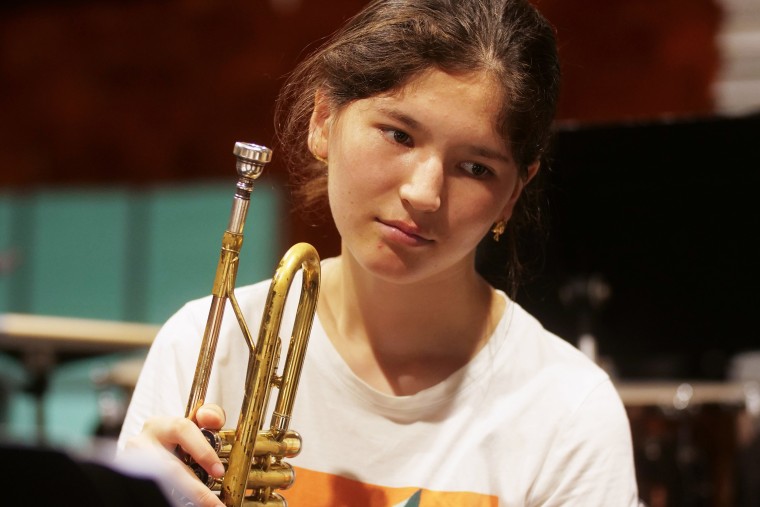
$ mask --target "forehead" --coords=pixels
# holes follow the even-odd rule
[[[473,118],[497,131],[501,131],[500,125],[505,96],[502,86],[493,74],[483,71],[452,73],[433,68],[416,74],[397,87],[360,101],[372,102],[376,105],[385,103],[388,107],[399,106],[416,108],[421,112],[425,110],[438,114],[457,114],[463,117]]]
[[[377,97],[395,97],[400,98],[409,94],[446,90],[450,91],[452,95],[474,88],[480,93],[489,97],[491,107],[496,110],[501,109],[504,94],[501,85],[493,74],[483,70],[460,72],[449,72],[433,67],[413,75],[405,80],[398,86],[386,92],[380,93]]]
[[[484,134],[495,135],[505,143],[510,144],[503,130],[503,109],[505,98],[503,87],[493,74],[483,71],[452,73],[433,68],[420,73],[407,80],[403,85],[365,100],[382,109],[394,110],[409,115],[431,127],[440,121],[442,125],[451,122],[468,126],[474,131]]]

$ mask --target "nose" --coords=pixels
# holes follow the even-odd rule
[[[402,200],[416,210],[427,212],[437,211],[441,205],[441,195],[443,190],[444,172],[444,165],[438,157],[432,156],[421,161],[415,162],[412,170],[408,173],[408,177],[399,188],[399,195]]]

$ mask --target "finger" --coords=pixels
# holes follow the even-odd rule
[[[213,404],[208,404],[200,407],[196,413],[196,420],[199,426],[203,428],[216,429],[220,429],[223,427],[226,420],[226,416],[224,411],[220,406]]]
[[[197,425],[188,419],[182,418],[156,418],[146,421],[142,434],[145,438],[152,439],[156,443],[171,451],[178,445],[188,454],[205,470],[214,477],[220,477],[224,475],[224,467],[216,453],[206,439]]]
[[[194,505],[202,507],[219,507],[223,505],[218,496],[198,480],[186,466],[175,458],[168,467],[168,471],[174,482],[175,487],[172,494],[181,497],[186,497]]]

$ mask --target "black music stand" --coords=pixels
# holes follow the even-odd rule
[[[2,497],[4,505],[48,506],[53,505],[71,505],[99,507],[132,507],[136,506],[159,507],[170,507],[178,505],[166,496],[156,480],[150,478],[131,476],[103,463],[76,458],[62,451],[41,447],[28,447],[12,444],[0,444],[0,472],[7,482]]]

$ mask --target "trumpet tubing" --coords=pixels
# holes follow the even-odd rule
[[[227,303],[231,305],[249,350],[245,392],[238,422],[234,430],[202,430],[226,467],[223,479],[213,479],[190,459],[186,460],[202,481],[214,490],[220,491],[220,500],[229,507],[254,506],[284,506],[287,502],[273,490],[289,488],[295,478],[294,470],[282,460],[297,455],[301,447],[301,436],[288,428],[313,320],[320,287],[320,259],[314,247],[305,243],[294,244],[283,257],[274,273],[265,305],[257,339],[255,343],[236,299],[234,291],[243,239],[243,230],[255,179],[259,177],[265,164],[271,160],[271,149],[247,143],[236,143],[234,151],[239,178],[237,184],[228,226],[223,235],[221,251],[212,290],[212,299],[185,416],[193,420],[199,407],[204,404],[223,316]],[[285,305],[292,282],[300,269],[302,273],[300,297],[282,372],[278,374],[282,344],[279,334]],[[269,429],[262,427],[271,392],[276,388],[278,392]]]

